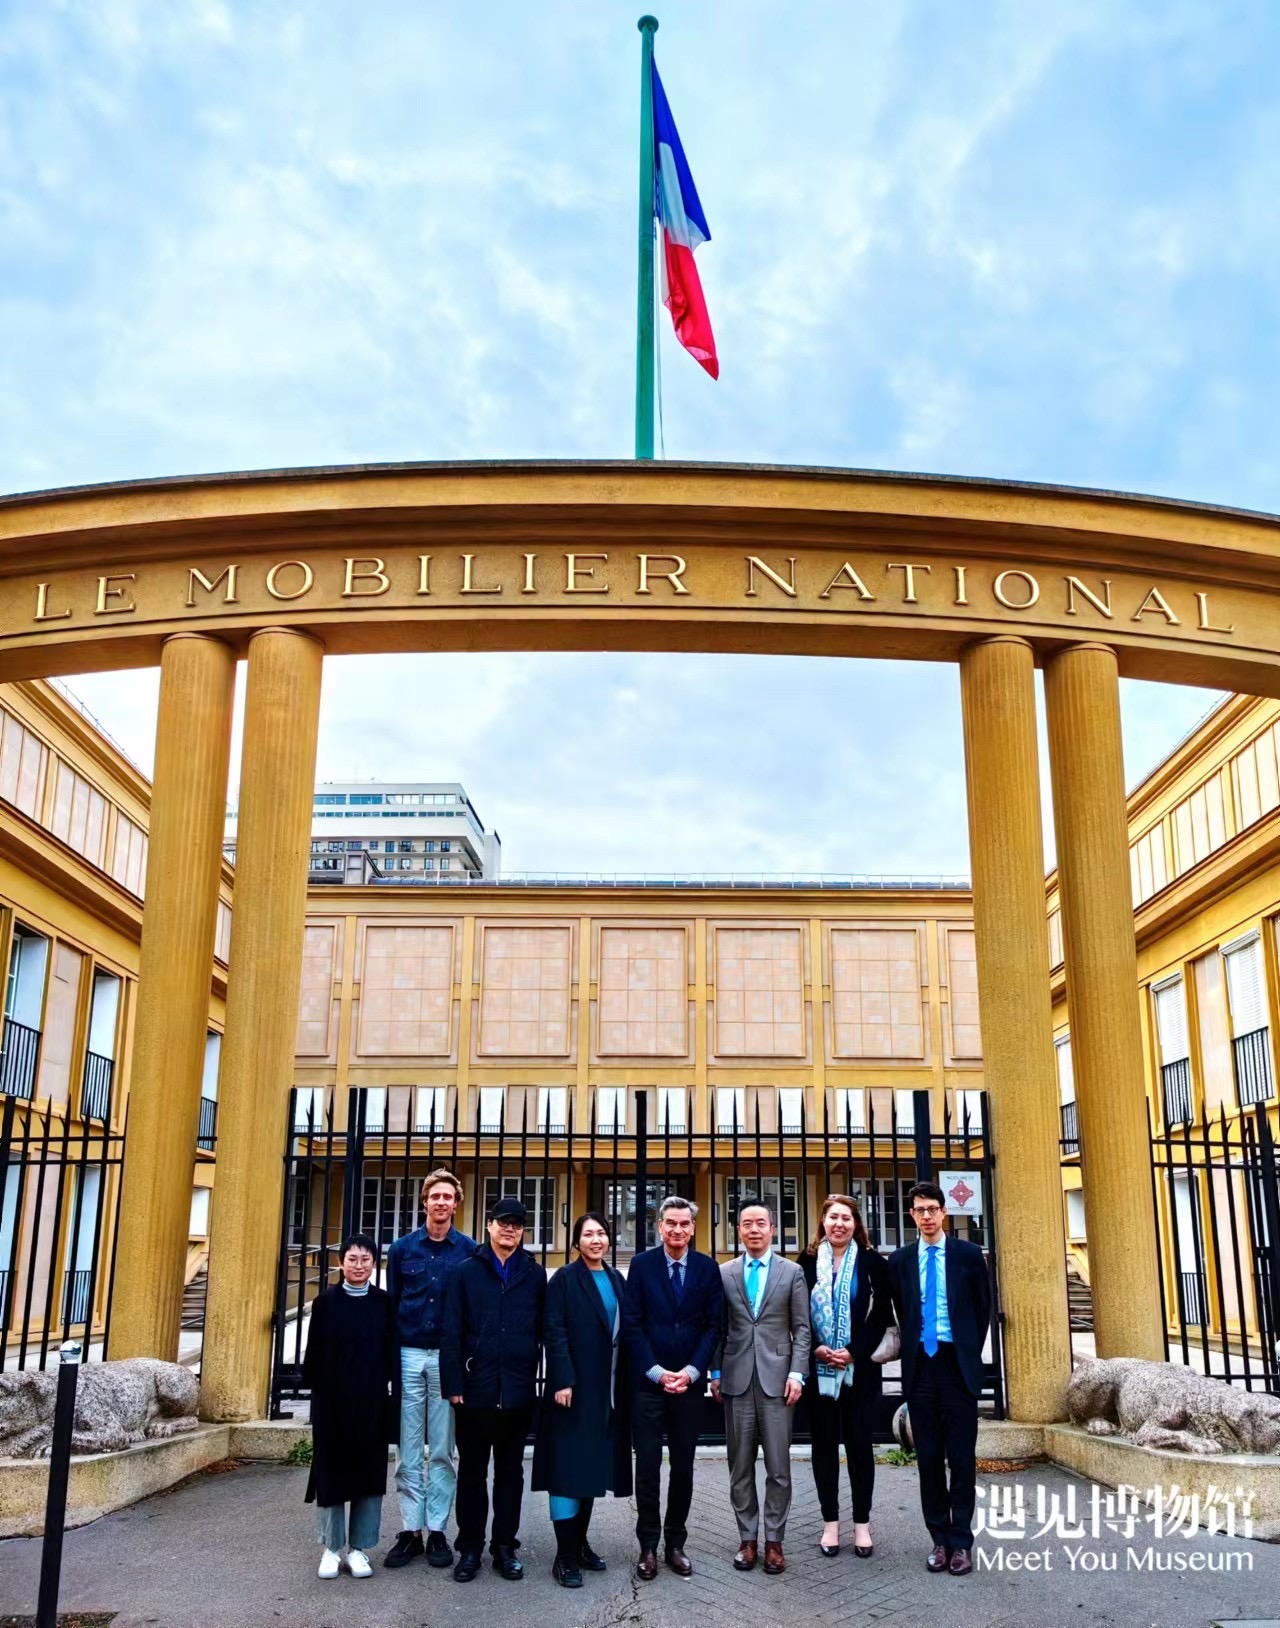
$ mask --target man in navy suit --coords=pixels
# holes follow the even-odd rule
[[[930,1572],[963,1576],[971,1572],[976,1481],[977,1408],[983,1381],[983,1349],[991,1313],[990,1285],[983,1251],[972,1243],[946,1236],[944,1193],[938,1186],[924,1181],[909,1189],[908,1204],[919,1233],[919,1242],[896,1250],[888,1259],[892,1296],[901,1330],[903,1384],[917,1457],[923,1515],[935,1544],[925,1564]]]
[[[636,1465],[637,1536],[641,1551],[635,1574],[644,1581],[656,1577],[658,1537],[664,1538],[666,1565],[683,1578],[694,1570],[684,1550],[693,1488],[694,1459],[702,1416],[705,1381],[719,1335],[723,1301],[722,1276],[713,1259],[691,1248],[697,1207],[685,1198],[670,1195],[661,1202],[658,1216],[659,1246],[635,1255],[627,1276],[622,1325],[633,1383],[632,1426]],[[661,1518],[660,1471],[664,1429],[669,1453],[669,1480],[665,1524]]]

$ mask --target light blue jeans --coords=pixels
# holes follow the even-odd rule
[[[375,1547],[379,1540],[382,1499],[380,1495],[353,1499],[350,1503],[349,1523],[346,1508],[343,1504],[317,1507],[319,1541],[330,1551],[339,1552],[349,1540],[352,1548],[366,1552]]]
[[[400,1353],[402,1390],[398,1463],[395,1483],[400,1503],[403,1531],[446,1531],[456,1487],[454,1415],[452,1405],[440,1395],[439,1351],[405,1347]],[[427,1447],[424,1472],[424,1442]]]

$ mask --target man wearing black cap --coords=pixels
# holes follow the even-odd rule
[[[494,1462],[493,1518],[490,1547],[494,1568],[507,1580],[520,1580],[524,1568],[516,1553],[524,1479],[522,1457],[536,1398],[535,1385],[541,1345],[547,1278],[544,1267],[521,1247],[527,1215],[521,1200],[504,1196],[493,1206],[488,1223],[488,1241],[456,1269],[449,1281],[440,1358],[441,1387],[456,1409],[458,1558],[453,1575],[458,1582],[472,1581],[479,1569],[489,1511],[487,1484],[490,1454]]]

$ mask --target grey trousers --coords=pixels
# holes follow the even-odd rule
[[[731,1501],[741,1541],[760,1541],[759,1503],[756,1478],[757,1453],[762,1447],[765,1465],[764,1542],[783,1541],[792,1496],[790,1450],[795,1409],[788,1408],[783,1397],[769,1398],[755,1384],[743,1395],[724,1398]]]
[[[339,1552],[349,1540],[353,1549],[367,1551],[379,1542],[382,1505],[382,1496],[369,1496],[351,1500],[349,1524],[344,1504],[317,1507],[319,1541],[329,1550]]]

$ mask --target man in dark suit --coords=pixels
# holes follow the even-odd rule
[[[685,1198],[674,1196],[663,1199],[658,1214],[659,1246],[635,1255],[628,1274],[623,1310],[623,1330],[633,1383],[632,1425],[636,1462],[637,1536],[641,1551],[635,1574],[644,1581],[656,1577],[658,1537],[664,1538],[666,1564],[682,1578],[691,1575],[693,1567],[684,1551],[693,1487],[694,1460],[702,1413],[705,1382],[719,1336],[723,1301],[721,1274],[713,1259],[691,1248],[697,1207]],[[665,1524],[661,1518],[660,1471],[664,1429],[668,1445],[670,1470]]]
[[[892,1296],[901,1331],[903,1384],[917,1457],[923,1515],[935,1545],[926,1562],[929,1572],[963,1576],[972,1571],[973,1519],[976,1496],[977,1407],[983,1380],[983,1346],[990,1320],[990,1285],[983,1251],[976,1245],[947,1236],[944,1192],[933,1183],[920,1182],[909,1190],[908,1203],[920,1236],[917,1243],[896,1250],[888,1259]]]

